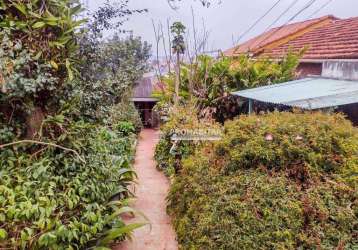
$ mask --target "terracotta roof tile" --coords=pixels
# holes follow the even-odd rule
[[[333,21],[331,24],[315,29],[282,45],[260,54],[261,55],[277,58],[281,57],[287,53],[289,49],[297,51],[308,45],[308,51],[304,54],[303,59],[309,60],[310,59],[322,60],[327,59],[358,59],[358,17]]]
[[[320,18],[308,20],[303,22],[294,23],[280,27],[274,28],[258,36],[253,38],[242,44],[236,47],[229,49],[223,53],[227,56],[233,56],[245,53],[253,52],[267,45],[306,29],[311,26],[320,23],[329,19],[332,20],[336,20],[337,18],[330,16],[325,16]]]

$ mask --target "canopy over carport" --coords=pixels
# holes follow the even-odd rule
[[[332,79],[319,77],[320,78],[309,78],[261,87],[231,93],[234,95],[266,103],[278,104],[310,110],[326,108],[356,103],[358,103],[358,81],[352,81]],[[252,102],[250,102],[251,106],[252,108]]]

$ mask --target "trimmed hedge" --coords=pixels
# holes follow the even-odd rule
[[[169,195],[168,211],[172,217],[181,249],[358,249],[358,131],[343,116],[318,113],[297,114],[291,113],[271,113],[265,115],[244,117],[226,123],[224,139],[213,146],[204,147],[193,156],[185,160],[180,174],[176,176]]]

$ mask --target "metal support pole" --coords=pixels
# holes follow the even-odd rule
[[[249,99],[249,114],[250,116],[253,112],[253,100],[251,99]]]

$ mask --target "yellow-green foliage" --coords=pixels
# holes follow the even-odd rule
[[[193,154],[195,149],[208,142],[202,141],[181,141],[177,144],[176,151],[176,155],[172,154],[170,151],[173,145],[171,138],[177,131],[198,131],[208,129],[220,131],[220,125],[210,119],[200,119],[198,118],[195,105],[189,103],[187,106],[180,106],[170,111],[170,115],[169,119],[161,128],[161,138],[156,147],[155,154],[155,158],[158,163],[158,168],[164,171],[165,174],[169,176],[173,175],[176,167],[177,169],[181,167],[174,164],[181,165],[181,162],[177,162],[178,159],[182,160]]]
[[[74,54],[77,48],[75,36],[74,36],[84,21],[76,18],[82,10],[81,5],[77,0],[73,1],[67,0],[45,0],[41,1],[35,0],[20,1],[2,0],[0,3],[0,39],[3,39],[4,31],[10,33],[10,39],[15,42],[20,43],[23,47],[34,55],[36,61],[49,63],[57,73],[59,75],[63,74],[66,69],[69,77],[73,78],[72,64],[75,59]],[[28,65],[29,68],[34,65]]]
[[[244,55],[237,58],[233,58],[221,57],[217,59],[207,56],[199,56],[196,61],[190,64],[181,63],[181,78],[179,95],[183,104],[186,101],[195,99],[198,105],[200,113],[204,110],[210,111],[215,119],[222,123],[226,120],[235,117],[244,111],[244,102],[230,94],[234,91],[268,85],[292,80],[295,76],[296,69],[299,63],[299,59],[304,50],[297,54],[290,52],[279,62],[265,58],[258,60],[254,60]],[[164,86],[165,91],[161,90],[155,92],[153,96],[160,100],[158,107],[159,109],[167,104],[171,104],[175,93],[175,83],[176,75],[171,73],[161,79]]]
[[[296,114],[292,113],[272,113],[267,115],[243,117],[226,123],[224,139],[213,146],[204,148],[184,161],[182,172],[175,179],[170,192],[168,210],[173,217],[181,249],[358,249],[358,131],[340,115],[331,115],[319,113]]]

